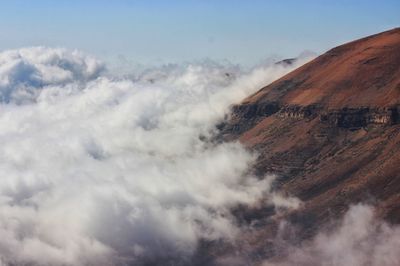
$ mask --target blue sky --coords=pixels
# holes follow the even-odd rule
[[[400,0],[377,1],[359,0],[312,1],[288,0],[284,1],[232,0],[181,0],[144,0],[140,1],[72,0],[37,0],[33,1],[21,0],[0,0],[0,50],[39,45],[76,48],[95,55],[107,61],[122,57],[138,63],[153,64],[187,61],[208,58],[219,60],[226,59],[235,63],[252,64],[272,55],[279,55],[283,57],[293,57],[305,50],[310,50],[320,53],[341,43],[392,28],[400,26]]]

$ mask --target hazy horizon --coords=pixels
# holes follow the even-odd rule
[[[0,39],[0,50],[12,49],[33,46],[61,47],[81,50],[111,64],[156,65],[210,59],[216,61],[227,60],[235,64],[254,65],[267,58],[277,56],[283,58],[290,58],[308,50],[319,54],[342,43],[399,26],[400,1],[337,1],[328,3],[319,1],[251,1],[251,5],[246,1],[162,1],[158,0],[146,1],[74,1],[51,1],[47,0],[31,1],[0,1]]]

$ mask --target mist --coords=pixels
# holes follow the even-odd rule
[[[249,170],[257,157],[238,143],[217,143],[212,140],[216,132],[215,125],[228,115],[230,106],[308,60],[304,58],[291,65],[263,64],[247,71],[238,66],[207,61],[194,64],[168,65],[121,77],[108,71],[105,64],[86,54],[59,48],[34,47],[0,52],[0,59],[0,169],[0,261],[2,265],[138,265],[149,258],[176,258],[184,261],[194,253],[200,240],[233,240],[242,230],[230,213],[236,205],[253,205],[262,198],[271,198],[271,203],[286,208],[294,207],[283,198],[271,193],[271,184],[273,177],[255,178]]]
[[[314,238],[308,241],[304,241],[300,246],[296,246],[288,244],[283,246],[285,255],[263,263],[263,266],[336,266],[344,265],[361,266],[367,265],[376,266],[391,266],[400,264],[400,230],[399,226],[390,225],[377,217],[373,206],[363,204],[351,205],[344,217],[336,221],[332,221],[333,225],[329,228],[321,229]]]

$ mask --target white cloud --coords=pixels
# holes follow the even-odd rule
[[[344,217],[340,224],[332,230],[325,232],[319,232],[315,238],[310,243],[306,243],[299,247],[288,247],[287,253],[287,257],[283,257],[280,262],[275,262],[267,261],[262,265],[267,266],[311,266],[315,265],[322,266],[339,266],[343,265],[360,266],[368,265],[375,266],[387,266],[400,265],[400,229],[398,226],[392,226],[378,219],[374,215],[374,209],[370,206],[358,204],[351,207]]]
[[[99,61],[78,51],[70,51],[63,49],[51,49],[43,47],[35,47],[31,48],[25,48],[17,50],[11,50],[0,53],[0,100],[3,102],[16,102],[16,103],[33,101],[41,89],[49,85],[62,85],[73,82],[83,82],[94,79],[103,71],[104,67]]]
[[[101,75],[103,65],[92,58],[77,52],[39,47],[17,50],[0,53],[0,144],[0,236],[0,261],[5,264],[72,265],[104,265],[136,261],[141,258],[155,256],[191,256],[200,238],[208,239],[233,238],[240,230],[231,218],[230,208],[238,204],[252,204],[269,190],[269,179],[259,180],[245,173],[255,158],[238,143],[213,144],[203,140],[212,137],[214,125],[227,113],[230,104],[237,102],[250,93],[288,71],[285,66],[264,66],[244,75],[237,70],[233,76],[225,74],[228,69],[216,64],[202,64],[179,67],[148,82],[149,72],[138,80],[118,79]],[[290,207],[293,202],[272,196],[278,204]]]

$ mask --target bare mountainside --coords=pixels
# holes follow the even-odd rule
[[[375,206],[379,216],[392,223],[400,223],[400,44],[400,28],[391,30],[342,45],[331,50],[260,90],[232,108],[232,118],[221,126],[221,134],[225,140],[238,140],[260,154],[254,170],[261,176],[270,173],[279,175],[275,186],[288,194],[299,198],[303,203],[300,208],[285,215],[297,229],[297,239],[306,239],[312,237],[318,229],[333,219],[341,218],[352,203],[366,202]],[[246,249],[256,257],[260,254],[273,256],[276,249],[269,249],[277,225],[270,222],[275,212],[265,207],[252,210],[242,210],[239,216],[249,223],[257,222],[261,226],[242,236],[243,243],[242,248]]]

